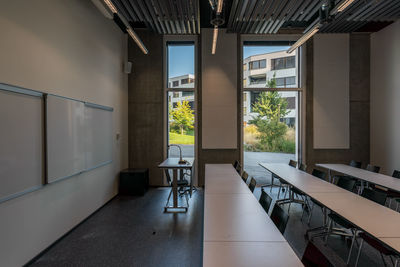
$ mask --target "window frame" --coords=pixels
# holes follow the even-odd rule
[[[265,45],[274,43],[278,44],[279,43],[283,44],[289,42],[294,43],[302,36],[297,34],[289,35],[282,34],[282,35],[265,36],[244,34],[240,36],[238,56],[239,54],[239,64],[240,68],[238,68],[240,89],[240,110],[242,114],[240,114],[241,122],[240,120],[241,134],[240,139],[241,158],[240,160],[242,164],[244,160],[244,144],[243,140],[244,136],[244,118],[243,113],[244,103],[243,98],[244,92],[250,92],[255,91],[259,92],[278,91],[297,91],[297,127],[296,154],[298,162],[305,162],[305,152],[302,147],[305,147],[305,115],[304,111],[305,99],[304,97],[305,93],[305,89],[304,84],[306,67],[305,64],[305,46],[297,48],[297,70],[296,74],[298,80],[297,87],[287,88],[249,87],[245,87],[243,83],[245,72],[250,70],[249,66],[247,71],[243,70],[244,61],[243,56],[243,50],[247,43]]]
[[[194,92],[194,96],[193,107],[195,115],[194,129],[195,131],[194,158],[197,159],[198,157],[198,110],[198,86],[199,82],[198,79],[199,63],[198,59],[199,47],[198,35],[163,35],[163,53],[162,57],[163,63],[163,81],[162,83],[164,99],[163,104],[164,102],[163,131],[163,152],[165,159],[168,155],[168,151],[167,147],[169,140],[168,130],[169,124],[168,111],[168,94],[171,92]],[[168,80],[169,77],[168,72],[168,44],[185,45],[194,45],[194,80],[193,87],[186,87],[182,88],[178,87],[170,87]],[[196,170],[193,178],[193,185],[198,185],[198,176]],[[194,163],[194,168],[197,169],[198,165],[198,161],[196,159]],[[167,185],[165,177],[164,179],[164,184]],[[189,83],[191,78],[189,76]]]

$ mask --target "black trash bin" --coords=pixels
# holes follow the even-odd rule
[[[119,191],[119,195],[144,195],[148,189],[149,185],[149,169],[129,168],[131,169],[126,169],[120,172]]]

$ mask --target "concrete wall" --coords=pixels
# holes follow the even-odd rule
[[[381,172],[391,175],[394,169],[400,170],[400,125],[399,121],[400,113],[400,37],[400,21],[397,22],[376,33],[372,34],[371,39],[371,162],[381,167]]]
[[[163,36],[144,30],[137,33],[150,52],[145,55],[130,38],[129,43],[129,61],[133,62],[132,72],[129,76],[129,166],[133,168],[149,168],[150,185],[163,185],[163,178],[162,173],[157,166],[164,160],[164,143],[165,135],[163,126],[165,113],[164,108],[163,69],[164,56],[163,53]]]
[[[361,161],[365,164],[369,163],[370,154],[369,151],[369,129],[370,123],[369,116],[370,84],[369,79],[370,71],[369,67],[370,63],[369,53],[370,49],[370,39],[369,34],[350,34],[350,85],[350,149],[314,149],[313,146],[313,87],[313,74],[314,65],[313,53],[314,45],[313,40],[308,41],[306,47],[307,58],[306,63],[306,82],[305,143],[305,161],[311,170],[315,163],[322,163],[326,162],[333,163],[348,163],[351,159]],[[342,108],[338,105],[337,109]]]
[[[10,1],[0,0],[0,30],[1,34],[0,49],[0,82],[6,83],[91,102],[114,107],[113,117],[114,135],[120,132],[120,139],[113,144],[114,159],[113,163],[57,183],[51,184],[37,191],[0,204],[0,266],[21,266],[27,262],[117,194],[117,173],[127,166],[128,153],[127,148],[127,78],[121,69],[127,53],[126,38],[113,22],[105,18],[90,1],[72,0],[52,0],[30,1],[18,0]]]

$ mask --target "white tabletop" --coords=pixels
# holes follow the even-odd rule
[[[328,182],[305,172],[299,170],[286,164],[278,163],[260,163],[260,166],[275,174],[283,179],[290,184],[307,194],[311,192],[319,192],[332,193],[336,192],[338,193],[347,191]]]
[[[205,175],[206,179],[205,184],[205,194],[252,194],[248,187],[237,173],[230,164],[218,164],[219,168],[214,165],[216,164],[206,164]]]
[[[205,177],[204,230],[204,243],[203,266],[302,266],[301,262],[265,211],[263,209],[231,164],[206,164]]]
[[[400,192],[400,179],[391,177],[391,176],[381,174],[372,172],[362,169],[343,164],[315,164],[317,166],[335,171],[341,173],[375,184],[380,185],[393,190]]]
[[[192,168],[194,160],[193,158],[184,158],[182,159],[188,161],[184,164],[179,164],[179,158],[168,158],[158,165],[159,168],[174,169],[188,169]]]
[[[400,213],[362,197],[354,193],[344,190],[333,184],[327,183],[310,175],[306,175],[301,171],[285,164],[259,164],[283,179],[301,190],[308,195],[319,202],[324,206],[340,215],[347,220],[351,222],[361,229],[367,232],[373,236],[380,239],[385,242],[385,238],[400,238]],[[319,180],[326,184],[320,188],[314,187],[308,187],[307,183],[312,184],[312,180],[316,182]],[[400,252],[400,247],[398,243],[393,244],[387,243],[392,247]],[[398,241],[389,239],[388,241],[396,242]]]
[[[211,267],[234,266],[248,267],[247,266],[257,267],[274,266],[278,267],[283,266],[303,266],[299,259],[288,244],[285,242],[204,242],[203,266]]]
[[[205,196],[204,213],[204,241],[286,241],[272,221],[252,194],[209,194]]]

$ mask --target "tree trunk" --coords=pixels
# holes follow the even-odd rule
[[[184,132],[183,127],[184,126],[180,126],[181,130],[181,135],[183,135],[183,130]]]

